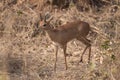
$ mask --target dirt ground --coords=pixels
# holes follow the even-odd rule
[[[67,10],[54,13],[55,12],[51,12],[54,16],[53,23],[58,20],[62,20],[61,23],[64,23],[69,21],[73,21],[77,19],[79,19],[85,21],[89,23],[91,27],[95,27],[99,30],[97,35],[95,36],[88,36],[89,39],[91,39],[92,48],[91,57],[91,61],[88,65],[88,50],[85,54],[83,58],[83,63],[80,63],[80,57],[85,47],[82,43],[74,39],[67,44],[67,52],[69,55],[67,56],[68,70],[65,70],[65,66],[64,57],[63,51],[59,45],[59,48],[57,65],[57,69],[58,70],[54,71],[55,56],[55,43],[52,42],[44,31],[40,30],[41,31],[36,31],[34,24],[39,18],[37,13],[38,13],[37,9],[32,9],[30,4],[28,5],[23,5],[26,3],[19,2],[19,4],[15,5],[10,5],[8,6],[3,4],[3,1],[1,1],[0,6],[0,80],[119,80],[120,78],[120,57],[119,59],[120,53],[120,34],[119,36],[120,30],[120,5],[110,5],[105,7],[101,10],[102,11],[97,13],[91,12],[81,12],[77,10],[74,6]],[[117,6],[118,9],[114,13],[114,6]],[[61,19],[58,17],[62,15]]]

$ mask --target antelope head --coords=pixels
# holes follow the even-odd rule
[[[54,17],[49,15],[51,14],[45,14],[44,19],[40,13],[40,18],[39,25],[41,29],[48,30],[53,30],[54,28],[54,26],[50,24],[50,23],[53,18]]]

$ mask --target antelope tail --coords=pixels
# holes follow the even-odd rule
[[[108,39],[107,35],[99,30],[99,29],[95,27],[91,27],[91,31],[92,33],[96,33],[100,36],[105,39]]]

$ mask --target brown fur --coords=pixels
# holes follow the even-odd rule
[[[76,39],[80,41],[84,44],[86,45],[86,47],[83,52],[81,57],[81,61],[80,59],[81,63],[83,61],[82,57],[83,59],[83,55],[87,49],[88,47],[89,49],[89,55],[88,62],[90,61],[91,49],[90,39],[89,41],[86,37],[89,33],[90,30],[91,32],[91,29],[88,23],[83,21],[78,20],[78,21],[71,22],[58,27],[54,29],[53,28],[49,23],[45,22],[41,22],[40,27],[41,28],[45,30],[48,34],[50,38],[53,42],[59,43],[62,47],[64,52],[65,61],[66,69],[67,69],[66,53],[67,43],[73,39]],[[56,46],[56,56],[55,65],[54,69],[56,70],[57,55],[58,51],[58,46]]]

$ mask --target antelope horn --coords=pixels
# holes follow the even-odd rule
[[[40,12],[39,17],[40,15],[40,20],[43,20],[42,15]]]

